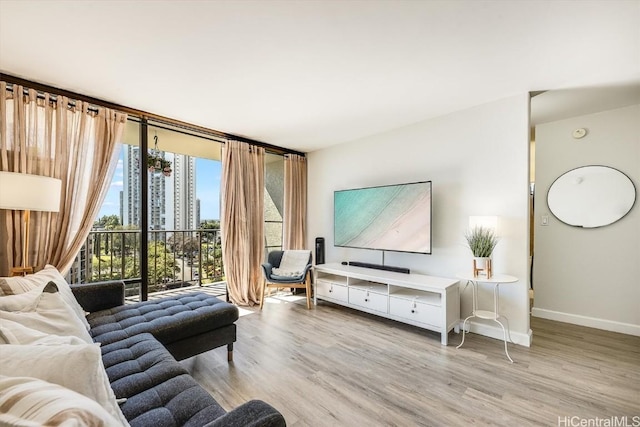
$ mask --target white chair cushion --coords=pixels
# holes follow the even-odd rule
[[[310,254],[310,250],[284,250],[282,258],[279,267],[274,267],[272,270],[273,275],[290,278],[301,277],[309,261]]]

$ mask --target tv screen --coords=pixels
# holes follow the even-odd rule
[[[334,245],[338,247],[373,249],[377,250],[431,254],[431,181],[334,191]]]

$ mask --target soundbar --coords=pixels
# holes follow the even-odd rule
[[[410,274],[410,269],[408,268],[391,266],[376,264],[365,263],[363,262],[352,261],[348,262],[342,262],[342,265],[347,265],[366,268],[376,269],[380,270],[396,272],[401,273]]]

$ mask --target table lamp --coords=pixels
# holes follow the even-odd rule
[[[0,172],[0,209],[19,210],[23,211],[22,238],[22,266],[12,268],[11,274],[15,276],[33,273],[33,267],[29,265],[29,231],[30,211],[60,212],[61,180],[54,178],[43,176],[11,172]]]

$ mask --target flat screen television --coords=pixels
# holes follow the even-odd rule
[[[432,181],[419,182],[334,191],[334,246],[339,247],[369,249],[389,251],[431,254]]]

